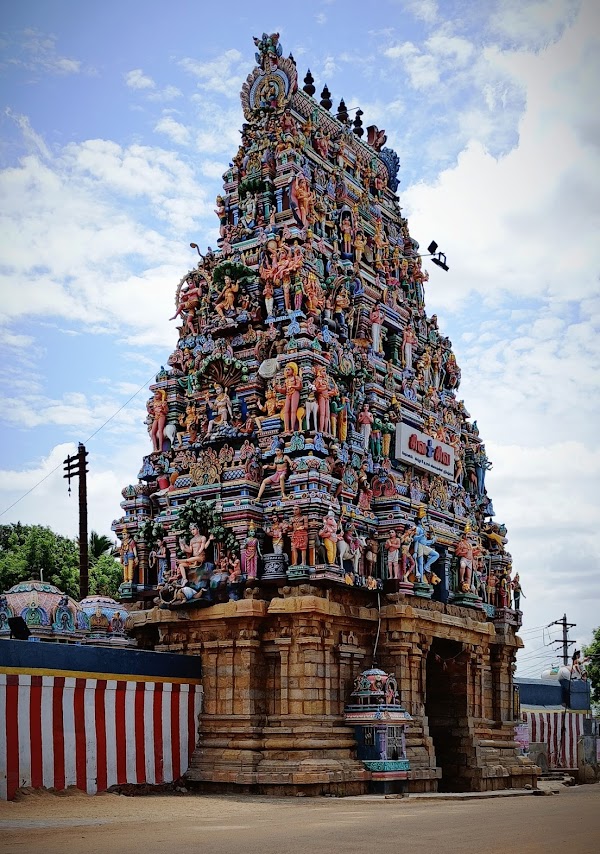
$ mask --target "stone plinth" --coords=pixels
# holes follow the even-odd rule
[[[373,645],[381,618],[377,662],[398,679],[401,703],[414,719],[407,734],[410,791],[483,790],[534,785],[538,769],[517,756],[512,709],[512,663],[520,640],[512,633],[498,634],[483,612],[412,597],[391,602],[384,596],[380,613],[377,608],[377,595],[373,592],[303,583],[276,588],[257,586],[244,601],[174,612],[157,609],[133,613],[134,633],[148,645],[159,635],[155,649],[199,653],[203,667],[204,707],[199,723],[199,741],[187,777],[205,789],[282,794],[354,794],[366,791],[370,774],[357,759],[352,729],[343,723],[343,710],[359,673],[373,663]]]

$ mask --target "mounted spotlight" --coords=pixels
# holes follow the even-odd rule
[[[444,253],[438,251],[438,245],[436,241],[432,240],[427,249],[428,255],[431,256],[432,263],[438,266],[445,271],[450,270],[446,262],[446,257]]]
[[[436,257],[431,258],[433,264],[438,266],[445,271],[450,270],[446,262],[446,257],[444,253],[438,252]]]
[[[28,640],[31,633],[24,619],[20,616],[7,618],[10,631],[10,638],[18,640]]]

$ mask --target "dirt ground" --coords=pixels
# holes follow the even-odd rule
[[[24,795],[18,802],[0,803],[0,852],[11,854],[101,854],[121,852],[132,854],[200,852],[204,854],[348,854],[371,852],[405,852],[409,854],[561,854],[597,854],[600,850],[600,784],[561,790],[559,795],[464,801],[368,798],[305,798],[271,799],[256,796],[154,795],[131,797],[114,794],[90,796],[75,791],[65,794],[35,793]]]

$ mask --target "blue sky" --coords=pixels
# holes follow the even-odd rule
[[[400,198],[413,234],[425,247],[433,237],[448,256],[449,274],[431,267],[426,306],[452,340],[463,375],[460,393],[479,426],[494,466],[488,481],[498,520],[508,523],[511,551],[526,594],[524,671],[534,673],[553,656],[540,627],[566,612],[583,642],[600,622],[600,578],[596,542],[600,454],[597,449],[599,336],[598,239],[600,186],[598,94],[600,12],[593,0],[458,0],[454,2],[308,2],[296,7],[230,2],[225,9],[191,2],[34,2],[6,0],[0,25],[0,331],[1,383],[0,521],[40,522],[70,536],[77,532],[76,504],[66,494],[61,467],[25,498],[7,510],[89,436],[90,459],[90,525],[103,534],[119,514],[120,488],[134,480],[149,443],[144,426],[146,391],[118,411],[165,364],[177,337],[171,317],[176,284],[195,261],[188,243],[216,244],[214,204],[223,172],[237,149],[242,118],[238,90],[255,63],[252,36],[279,30],[284,51],[295,55],[301,80],[310,66],[318,93],[326,82],[335,102],[364,110],[363,123],[384,126],[401,162]]]

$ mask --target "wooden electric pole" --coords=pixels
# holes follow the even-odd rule
[[[548,625],[558,625],[562,627],[562,639],[553,641],[554,644],[562,645],[562,649],[563,665],[568,666],[569,650],[569,646],[574,644],[575,642],[568,639],[568,629],[576,626],[576,624],[568,623],[567,620],[566,614],[564,614],[562,619],[555,621]]]
[[[78,454],[64,460],[65,473],[63,477],[69,480],[69,494],[71,490],[70,482],[73,477],[79,477],[79,546],[80,600],[87,597],[89,589],[89,566],[88,543],[87,496],[87,452],[83,443],[78,443]]]

